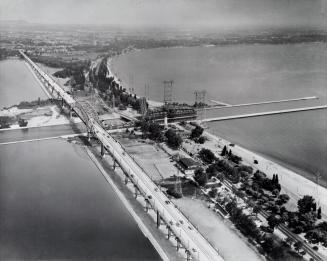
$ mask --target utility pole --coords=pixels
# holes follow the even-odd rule
[[[319,195],[319,181],[321,177],[321,175],[319,171],[318,171],[315,173],[316,177],[317,191],[317,196],[318,206],[320,204]]]
[[[150,99],[149,95],[149,91],[150,87],[149,84],[146,83],[144,87],[145,87],[144,94],[145,98],[149,100]]]

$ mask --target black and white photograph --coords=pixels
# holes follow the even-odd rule
[[[0,0],[0,261],[283,261],[327,261],[327,0]]]

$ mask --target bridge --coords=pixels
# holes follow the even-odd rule
[[[147,211],[151,210],[155,211],[157,227],[164,225],[168,232],[168,239],[172,239],[176,241],[178,251],[183,248],[188,260],[219,261],[224,261],[217,251],[192,224],[175,206],[168,198],[148,176],[144,171],[125,151],[121,144],[110,135],[102,126],[96,114],[89,104],[85,103],[78,103],[44,72],[22,51],[20,51],[21,54],[47,87],[53,92],[57,93],[58,98],[60,97],[63,103],[66,103],[81,119],[85,123],[87,128],[88,136],[92,134],[101,142],[101,155],[104,156],[106,149],[113,158],[115,163],[119,164],[121,168],[124,172],[126,177],[126,181],[133,182],[135,189],[135,197],[142,196],[145,201]]]

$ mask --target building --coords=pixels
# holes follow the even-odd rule
[[[180,169],[186,176],[190,176],[194,174],[195,170],[199,168],[199,164],[191,158],[187,158],[183,157],[184,158],[180,158],[177,165]]]

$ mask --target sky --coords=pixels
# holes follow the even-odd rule
[[[131,26],[173,26],[194,27],[236,28],[260,26],[297,27],[320,27],[327,28],[327,0],[0,0],[0,20],[23,20],[31,22],[50,24],[97,24]]]

